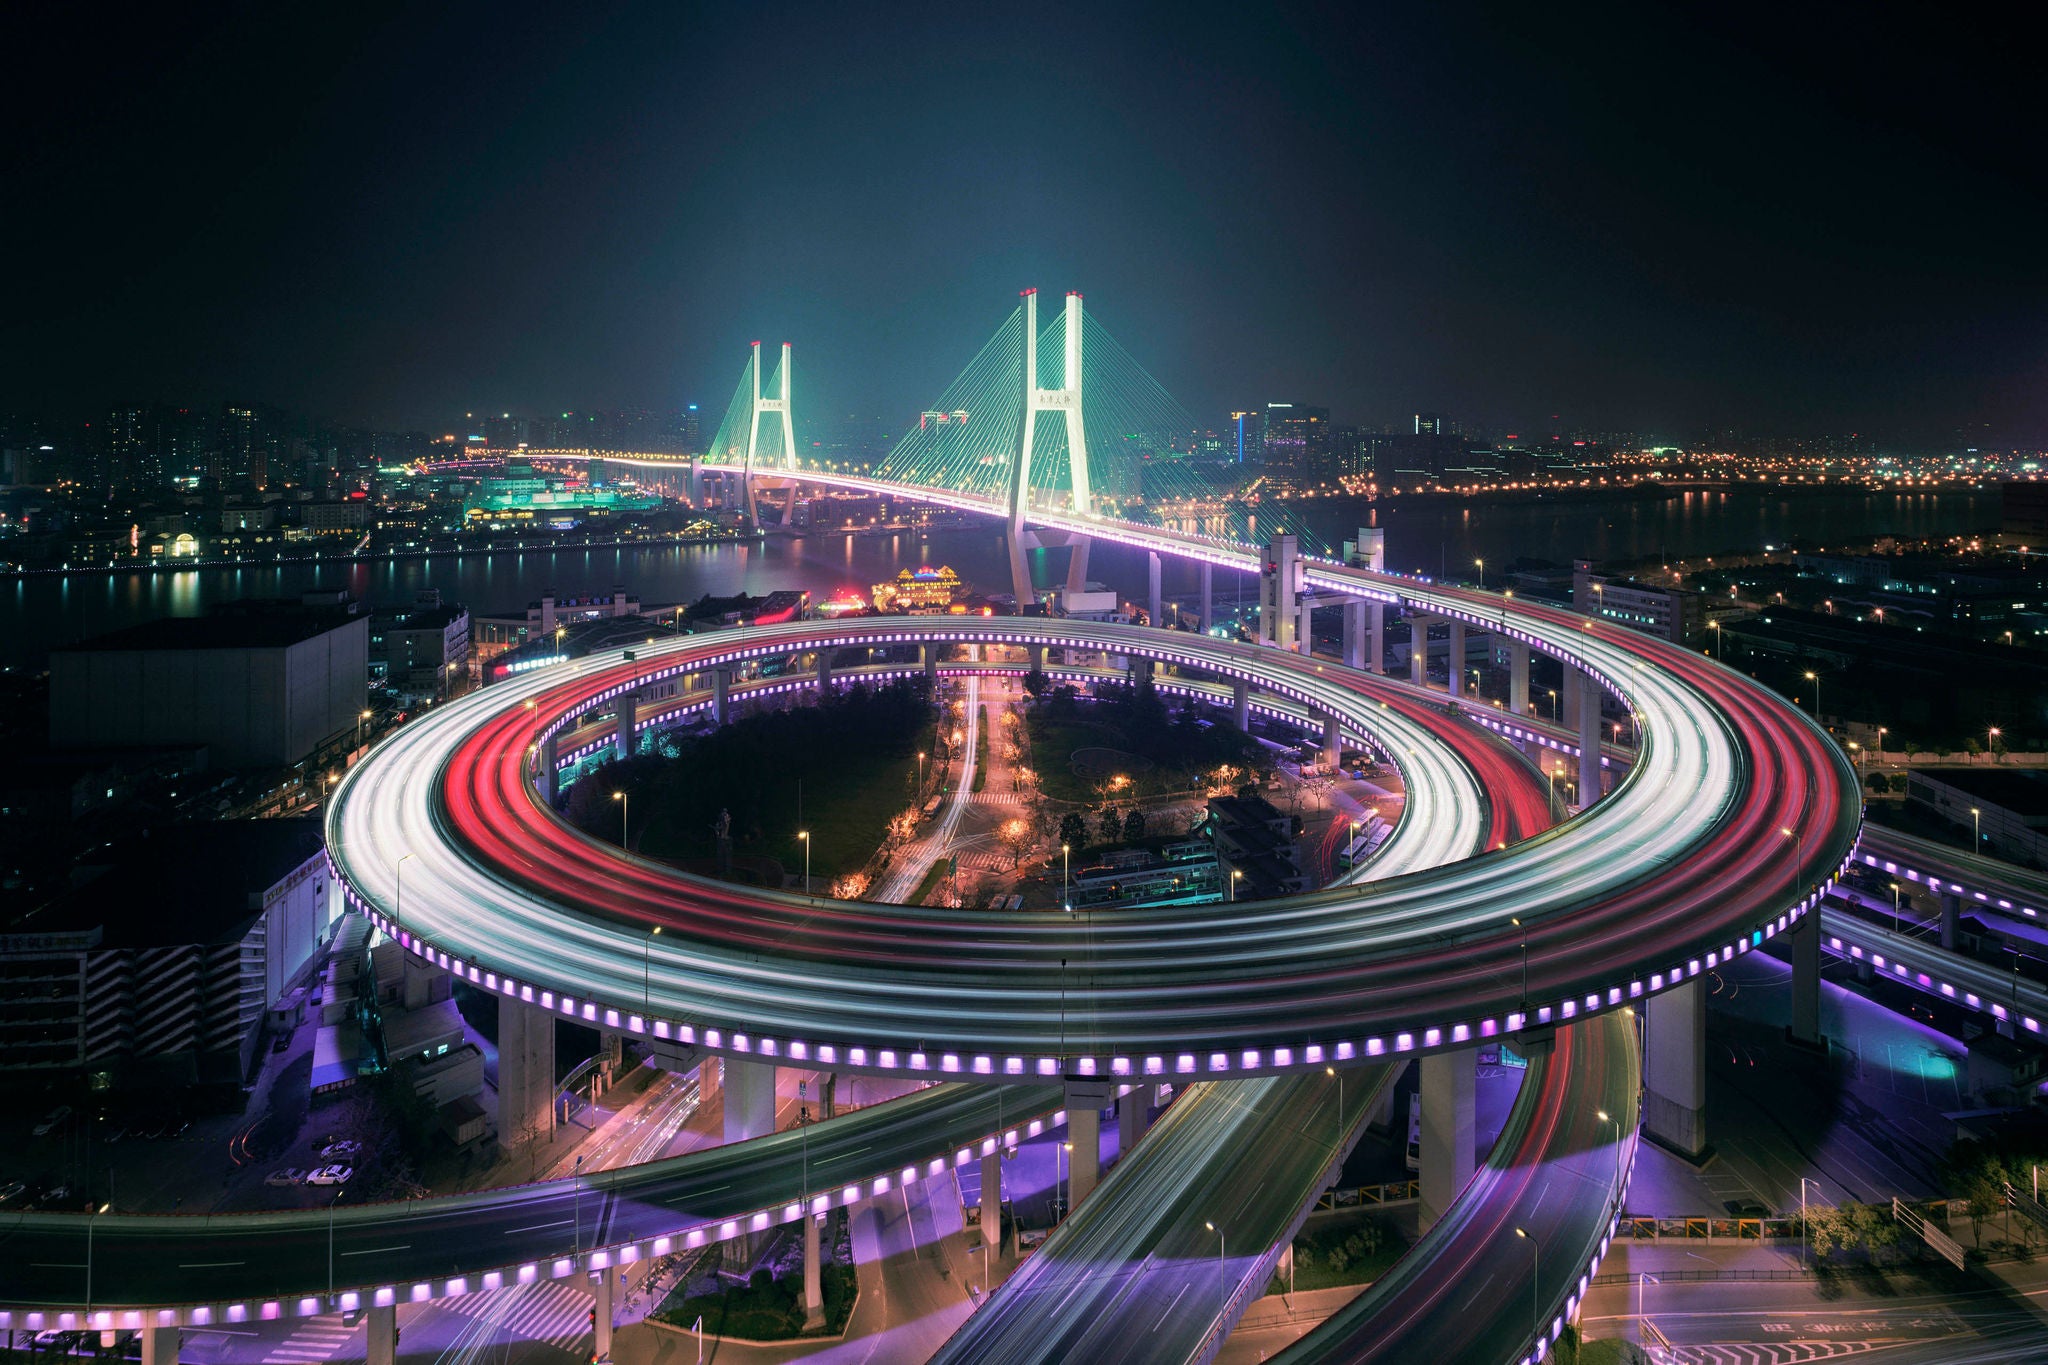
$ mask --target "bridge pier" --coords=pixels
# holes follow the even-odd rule
[[[1704,1124],[1705,1080],[1705,995],[1696,977],[1685,984],[1650,997],[1645,1005],[1642,1120],[1644,1135],[1690,1163],[1701,1164],[1709,1153]]]
[[[937,668],[938,660],[938,646],[929,643],[920,646],[925,678],[932,688],[935,700],[938,680]]]
[[[1816,1049],[1824,1048],[1819,1022],[1821,970],[1819,915],[1818,910],[1810,910],[1796,921],[1788,932],[1792,971],[1791,1020],[1788,1029],[1788,1037],[1796,1045]]]
[[[1149,551],[1148,556],[1148,607],[1150,624],[1156,629],[1167,625],[1163,618],[1162,577],[1162,563],[1158,551]]]
[[[1365,602],[1359,601],[1344,604],[1342,608],[1342,641],[1343,661],[1346,666],[1355,669],[1363,669],[1365,661]]]
[[[1325,768],[1334,771],[1341,761],[1341,734],[1338,720],[1333,717],[1325,717],[1323,727],[1321,749],[1321,759]]]
[[[559,771],[558,736],[552,733],[540,746],[537,787],[544,803],[552,805],[555,797]]]
[[[638,692],[628,691],[618,698],[615,707],[615,751],[620,762],[633,757],[637,740]]]
[[[1456,618],[1449,618],[1447,622],[1448,629],[1447,674],[1447,693],[1454,701],[1464,696],[1463,677],[1465,670],[1465,623]]]
[[[1426,687],[1427,681],[1428,634],[1431,618],[1424,613],[1414,612],[1410,614],[1410,683],[1418,688]]]
[[[1014,525],[1006,533],[1005,538],[1013,587],[1015,609],[1021,615],[1027,607],[1035,604],[1037,600],[1028,560],[1022,540],[1022,528]]]
[[[714,670],[713,713],[715,724],[722,727],[727,723],[730,717],[730,691],[733,671],[729,668],[722,667]]]
[[[372,1306],[365,1313],[367,1332],[367,1365],[396,1365],[398,1334],[395,1305]]]
[[[177,1356],[182,1330],[176,1326],[152,1326],[143,1328],[139,1333],[142,1365],[177,1365]]]
[[[1119,1157],[1127,1156],[1148,1129],[1154,1089],[1149,1083],[1134,1087],[1116,1100],[1119,1130]]]
[[[815,687],[818,699],[822,701],[832,694],[832,652],[828,649],[821,649],[814,652]]]
[[[825,1321],[822,1303],[821,1251],[819,1217],[806,1211],[803,1217],[804,1225],[803,1262],[803,1290],[801,1304],[805,1314],[805,1330],[815,1330],[824,1326]]]
[[[1100,1134],[1101,1110],[1108,1103],[1112,1087],[1108,1081],[1083,1078],[1067,1078],[1064,1083],[1064,1101],[1071,1150],[1069,1154],[1069,1212],[1078,1207],[1100,1180]]]
[[[501,1142],[551,1141],[555,1128],[555,1020],[553,1012],[540,1006],[499,996],[498,1050],[499,1054],[498,1123]]]
[[[1590,675],[1570,668],[1566,678],[1578,677],[1579,712],[1577,726],[1580,750],[1579,761],[1579,807],[1584,810],[1601,797],[1601,735],[1600,684]]]
[[[1530,650],[1528,645],[1520,641],[1510,641],[1510,681],[1509,710],[1515,717],[1522,718],[1529,715]]]
[[[1961,902],[1960,895],[1944,892],[1937,895],[1940,905],[1940,946],[1946,950],[1954,950],[1960,915]]]
[[[1205,634],[1214,628],[1213,609],[1213,565],[1204,560],[1200,566],[1200,628]]]
[[[1001,1167],[1003,1156],[1002,1135],[998,1133],[995,1149],[980,1158],[980,1200],[981,1238],[989,1256],[999,1255],[1001,1236]]]
[[[1066,589],[1070,593],[1086,592],[1089,557],[1090,537],[1076,535],[1070,537],[1071,552],[1068,564]]]
[[[1039,673],[1044,673],[1046,657],[1046,648],[1041,643],[1027,646],[1028,671]]]
[[[1420,1084],[1421,1105],[1419,1230],[1426,1232],[1447,1210],[1474,1174],[1476,1131],[1476,1052],[1470,1048],[1458,1051],[1428,1054],[1421,1059]]]
[[[1368,670],[1375,674],[1384,675],[1386,671],[1385,662],[1385,605],[1376,601],[1367,604],[1369,641],[1367,660]]]
[[[776,1066],[772,1063],[754,1062],[728,1057],[722,1059],[723,1121],[724,1141],[733,1143],[773,1134],[776,1130]]]
[[[596,1271],[593,1285],[594,1303],[594,1354],[599,1361],[608,1360],[612,1354],[616,1297],[619,1286],[619,1272],[616,1267],[608,1266]]]
[[[1298,541],[1291,533],[1274,537],[1266,551],[1267,568],[1260,576],[1259,642],[1288,651],[1309,652],[1308,642],[1297,633],[1304,623],[1300,600]]]
[[[1242,732],[1249,732],[1249,688],[1246,682],[1239,680],[1233,683],[1233,716],[1235,726]]]

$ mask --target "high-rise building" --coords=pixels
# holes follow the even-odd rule
[[[1458,425],[1448,416],[1441,413],[1417,413],[1414,418],[1414,434],[1421,436],[1449,436],[1458,434]]]
[[[1262,446],[1264,461],[1270,473],[1300,483],[1311,483],[1332,477],[1334,470],[1329,409],[1286,403],[1268,403],[1263,414]]]

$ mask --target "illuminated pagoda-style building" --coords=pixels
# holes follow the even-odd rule
[[[927,565],[915,571],[903,570],[894,581],[873,585],[872,599],[876,612],[899,614],[947,614],[962,606],[971,592],[971,585],[964,583],[950,567],[931,568]]]

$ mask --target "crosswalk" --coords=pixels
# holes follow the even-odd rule
[[[306,1365],[362,1354],[362,1350],[349,1351],[350,1340],[362,1329],[348,1326],[338,1314],[308,1319],[263,1357],[263,1365]]]
[[[590,1338],[589,1313],[593,1303],[592,1295],[567,1281],[547,1280],[493,1292],[443,1301],[442,1306],[463,1316],[492,1319],[493,1338],[513,1337],[543,1343],[571,1353],[588,1353]]]
[[[970,801],[976,804],[1021,806],[1027,804],[1028,799],[1025,794],[1018,792],[996,792],[984,791],[970,795]]]
[[[1807,1362],[1831,1360],[1872,1351],[1877,1344],[1869,1341],[1820,1341],[1701,1345],[1651,1348],[1650,1355],[1656,1365],[1802,1365]]]

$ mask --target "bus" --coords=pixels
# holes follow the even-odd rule
[[[1390,826],[1376,813],[1369,813],[1358,825],[1356,834],[1349,839],[1339,853],[1337,859],[1340,866],[1348,869],[1366,861],[1390,832]]]

